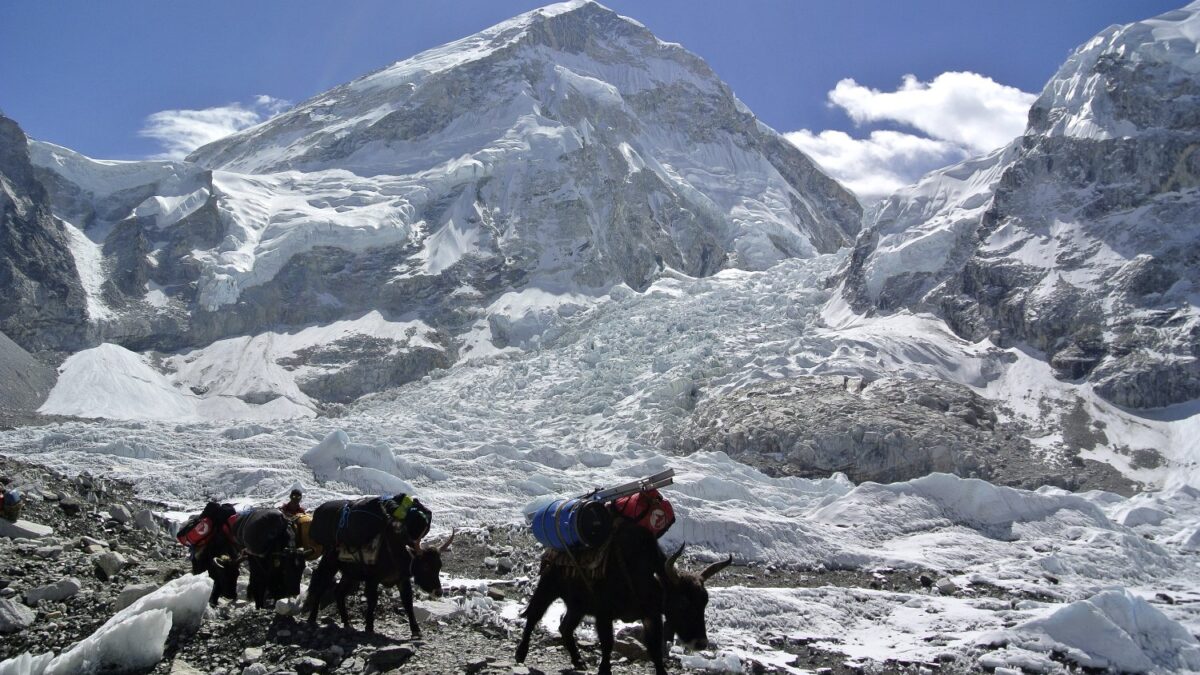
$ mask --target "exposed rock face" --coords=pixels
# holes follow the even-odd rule
[[[36,359],[2,333],[0,333],[0,409],[27,411],[35,410],[44,402],[55,382],[56,376],[54,369]]]
[[[88,332],[86,298],[77,274],[67,232],[52,214],[47,194],[36,178],[29,157],[26,136],[14,121],[0,115],[0,298],[0,330],[23,348],[31,352],[73,350],[85,344]]]
[[[1100,394],[1115,404],[1136,408],[1164,406],[1200,397],[1200,319],[1195,294],[1200,285],[1200,126],[1200,58],[1195,56],[1200,10],[1193,6],[1152,20],[1109,29],[1079,49],[1056,74],[1033,107],[1025,136],[991,155],[934,173],[884,202],[841,276],[845,295],[859,311],[890,311],[904,307],[937,312],[962,336],[975,340],[991,337],[1003,345],[1026,343],[1045,353],[1062,378],[1091,380]]]
[[[887,483],[907,480],[938,471],[1016,485],[1067,484],[1071,487],[1097,483],[1123,490],[1122,481],[1104,483],[1117,475],[1107,466],[1077,463],[1075,479],[1062,477],[1072,471],[1042,463],[1019,432],[998,422],[991,403],[962,385],[942,381],[883,379],[868,383],[859,378],[820,376],[782,379],[745,387],[724,397],[702,403],[668,446],[677,452],[722,451],[743,462],[785,475],[820,478],[841,471],[853,480]]]

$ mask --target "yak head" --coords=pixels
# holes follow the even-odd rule
[[[677,551],[667,559],[665,566],[664,593],[664,611],[667,625],[685,647],[697,650],[706,649],[708,645],[705,617],[705,612],[708,601],[708,593],[704,585],[707,580],[732,563],[732,556],[725,560],[714,563],[699,573],[677,570],[675,564],[685,548],[682,544]]]
[[[437,546],[425,546],[419,541],[408,544],[408,549],[412,557],[410,572],[413,579],[418,588],[432,595],[442,596],[442,587],[440,579],[440,573],[442,566],[442,555],[452,544],[456,531],[453,531],[446,541]]]
[[[237,581],[239,574],[239,566],[237,552],[227,542],[222,534],[218,533],[211,541],[192,552],[192,574],[207,573],[214,583],[214,589],[211,598],[213,605],[218,597],[237,599]]]

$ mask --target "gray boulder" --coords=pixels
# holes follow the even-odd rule
[[[0,599],[0,634],[16,632],[29,627],[36,619],[35,613],[23,604],[10,599]]]
[[[21,539],[38,539],[49,536],[53,533],[53,529],[48,526],[35,523],[25,520],[9,521],[0,517],[0,538]]]
[[[147,509],[143,509],[138,511],[134,518],[135,526],[139,529],[150,532],[156,532],[160,529],[157,518],[151,510]]]
[[[127,564],[125,557],[118,553],[110,551],[94,554],[91,558],[97,577],[104,581],[108,581],[117,575]]]
[[[134,519],[130,511],[126,506],[119,504],[113,504],[108,510],[111,518],[121,524],[128,524]]]
[[[57,602],[73,596],[81,590],[82,586],[78,579],[72,578],[65,578],[55,583],[25,591],[24,597],[27,604],[33,607],[43,601]]]
[[[114,605],[114,611],[119,611],[131,605],[139,599],[153,592],[159,588],[158,584],[152,583],[136,584],[128,585],[119,593]]]

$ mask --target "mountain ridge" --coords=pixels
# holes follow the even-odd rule
[[[1200,4],[1195,4],[1142,22],[1110,28],[1078,48],[1048,83],[1031,109],[1027,133],[999,151],[932,173],[884,201],[839,275],[845,297],[857,311],[886,313],[905,309],[938,313],[961,336],[977,341],[989,338],[1003,346],[1023,343],[1042,353],[1064,379],[1090,382],[1105,399],[1128,408],[1161,408],[1200,397],[1200,257],[1200,155],[1200,109],[1193,104],[1200,91]]]

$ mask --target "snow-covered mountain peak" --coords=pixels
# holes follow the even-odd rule
[[[470,255],[494,257],[556,286],[603,288],[618,280],[640,289],[660,270],[669,267],[699,276],[727,267],[761,269],[785,258],[838,250],[856,234],[861,210],[855,199],[776,132],[761,124],[699,57],[672,43],[662,42],[640,24],[592,2],[572,2],[532,11],[460,40],[427,51],[319,95],[265,123],[198,149],[189,160],[217,171],[214,181],[228,202],[249,183],[224,173],[276,175],[267,182],[297,186],[297,195],[334,183],[354,193],[350,202],[339,200],[336,211],[311,219],[313,199],[276,217],[270,199],[247,209],[227,208],[246,229],[258,231],[263,216],[292,230],[311,221],[313,232],[289,240],[300,245],[357,247],[348,236],[326,241],[330,223],[350,222],[357,232],[369,207],[367,246],[406,243],[419,246],[411,271],[400,265],[400,275],[437,275]],[[214,256],[213,275],[200,282],[204,303],[210,309],[236,301],[244,288],[268,281],[295,250],[239,234],[236,254]]]
[[[365,90],[376,87],[392,87],[416,83],[425,75],[442,71],[491,56],[524,43],[538,43],[564,52],[581,51],[586,48],[588,40],[605,42],[612,48],[630,47],[630,42],[659,42],[642,24],[614,12],[591,0],[573,0],[536,9],[490,27],[473,35],[430,49],[355,80],[347,86],[353,90]],[[579,32],[591,29],[591,34],[580,40]]]
[[[572,1],[531,11],[462,39],[417,54],[317,96],[268,121],[198,149],[189,159],[207,167],[254,173],[292,169],[311,171],[332,168],[348,169],[362,175],[396,175],[431,169],[456,159],[506,131],[520,137],[537,132],[558,117],[557,103],[572,93],[619,105],[622,97],[668,86],[684,85],[707,95],[733,96],[702,60],[676,44],[660,41],[641,24],[590,1]],[[539,124],[517,128],[531,116]]]
[[[1194,96],[1179,96],[1181,86],[1196,95],[1196,77],[1200,72],[1200,1],[1144,21],[1110,27],[1077,49],[1048,83],[1031,110],[1029,132],[1092,139],[1123,138],[1151,128],[1194,128],[1200,115]]]

